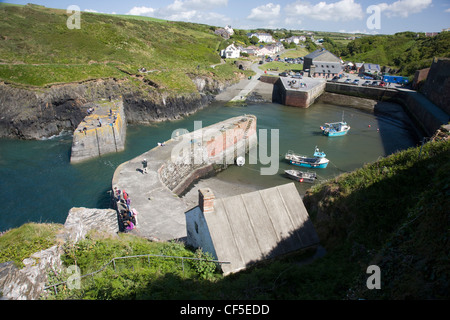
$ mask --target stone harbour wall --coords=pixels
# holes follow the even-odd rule
[[[172,191],[178,195],[183,194],[195,180],[210,175],[225,168],[230,164],[234,164],[238,156],[244,156],[247,151],[257,144],[256,125],[256,117],[252,116],[244,116],[231,122],[226,121],[179,137],[181,146],[177,147],[181,154],[176,154],[175,159],[167,159],[158,171],[160,180]]]
[[[118,101],[95,107],[98,111],[86,117],[78,126],[73,135],[73,140],[71,152],[71,163],[75,163],[110,153],[123,151],[125,147],[126,131],[126,123],[122,101]],[[108,115],[110,107],[113,113],[112,117]],[[98,126],[99,121],[98,118],[102,121],[102,127]]]

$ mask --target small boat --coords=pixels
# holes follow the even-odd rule
[[[344,121],[344,114],[342,117],[342,121],[338,122],[330,123],[325,123],[323,127],[322,125],[320,128],[322,130],[323,134],[330,137],[347,135],[345,134],[350,130],[350,126]]]
[[[303,167],[318,168],[326,168],[329,162],[329,160],[325,158],[326,154],[323,152],[319,151],[318,147],[316,145],[315,151],[313,157],[303,156],[305,155],[300,155],[295,153],[290,150],[286,153],[285,157],[286,161],[287,159],[291,164]]]
[[[312,172],[307,172],[296,170],[285,170],[286,175],[290,178],[297,181],[302,182],[308,182],[313,183],[317,178],[316,173]]]

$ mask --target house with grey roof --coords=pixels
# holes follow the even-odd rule
[[[202,248],[204,252],[208,252],[221,262],[225,262],[221,266],[224,275],[242,270],[255,263],[319,244],[319,239],[298,191],[293,183],[282,185],[226,198],[216,199],[212,190],[208,188],[199,189],[199,205],[185,213],[187,234],[187,244],[195,248]]]
[[[304,57],[304,63],[303,70],[309,72],[309,77],[330,78],[340,75],[343,71],[341,63],[341,59],[322,47]]]
[[[359,74],[374,75],[381,73],[381,68],[379,64],[365,63],[363,63],[363,64],[359,70]]]

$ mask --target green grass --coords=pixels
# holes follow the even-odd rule
[[[124,78],[126,75],[110,64],[84,64],[76,65],[72,64],[64,65],[59,64],[33,65],[25,65],[19,64],[17,65],[0,65],[0,73],[3,77],[3,78],[16,84],[39,86],[46,86],[51,84],[77,82],[101,78]]]
[[[282,54],[279,56],[282,58],[295,58],[302,57],[310,53],[306,48],[297,47],[296,49],[292,50],[287,50]]]
[[[406,76],[413,76],[416,70],[429,67],[434,57],[439,58],[450,58],[450,32],[443,32],[436,36],[432,37],[425,37],[424,35],[411,32],[403,32],[393,35],[384,35],[368,36],[349,42],[346,47],[341,48],[342,59],[358,62],[367,62],[379,64],[382,66],[388,66],[393,68],[399,70],[400,74]]]
[[[0,79],[8,83],[42,87],[57,83],[75,82],[98,78],[124,78],[139,74],[137,70],[142,67],[156,71],[143,75],[163,89],[180,92],[191,92],[195,89],[188,75],[210,75],[210,66],[220,62],[219,54],[216,49],[222,41],[208,26],[191,23],[162,21],[155,19],[81,12],[81,29],[68,29],[66,23],[69,16],[64,10],[51,9],[33,5],[19,6],[0,5],[0,29],[2,33],[0,39]],[[232,77],[224,79],[219,77],[218,81],[236,79],[236,74],[222,73],[221,77]]]
[[[12,229],[10,230],[0,237],[0,263],[11,261],[19,268],[24,266],[22,262],[24,259],[29,257],[34,253],[47,249],[53,245],[57,244],[56,235],[62,228],[62,225],[56,224],[45,224],[27,223],[18,228]]]
[[[442,141],[425,144],[422,151],[420,147],[399,152],[350,173],[342,175],[332,181],[318,185],[311,189],[304,199],[305,205],[313,218],[321,240],[330,251],[339,251],[346,246],[351,248],[352,261],[366,267],[372,264],[380,266],[383,276],[382,290],[376,292],[368,290],[364,284],[362,269],[352,286],[358,296],[370,299],[448,299],[448,274],[444,271],[448,262],[449,217],[448,212],[450,189],[450,141]]]
[[[303,64],[292,64],[284,62],[273,61],[273,62],[264,63],[264,64],[259,66],[259,69],[263,70],[267,70],[271,69],[272,70],[277,69],[277,72],[291,71],[298,72],[303,70]]]

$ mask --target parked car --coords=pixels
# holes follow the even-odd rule
[[[384,82],[380,82],[379,86],[384,87],[386,86],[386,83]]]
[[[351,83],[351,79],[347,79],[343,82],[348,84]]]
[[[334,82],[338,82],[339,81],[339,77],[338,76],[334,76],[331,81]]]
[[[353,84],[358,85],[359,85],[359,79],[355,79],[353,82]]]
[[[379,86],[379,81],[373,81],[371,84],[371,86]]]
[[[281,72],[279,75],[279,76],[286,77],[288,76],[287,72]]]
[[[291,77],[296,78],[302,79],[302,77],[300,73],[298,72],[296,73]]]
[[[367,80],[361,85],[363,86],[367,86],[371,85],[371,81]]]

